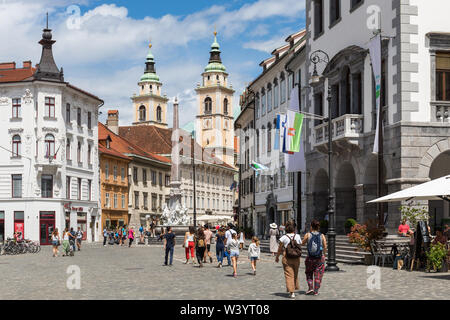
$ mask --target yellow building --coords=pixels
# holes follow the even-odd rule
[[[209,63],[202,74],[202,84],[197,86],[198,113],[196,121],[196,142],[206,150],[225,163],[234,167],[234,142],[233,109],[233,97],[234,91],[228,81],[228,74],[225,67],[222,63],[220,53],[220,47],[217,41],[217,32],[214,32],[214,41],[211,47]]]
[[[156,74],[154,57],[151,51],[152,45],[149,45],[149,51],[146,60],[146,67],[144,75],[141,78],[138,84],[139,88],[139,95],[133,95],[132,99],[134,110],[134,121],[133,125],[154,125],[163,128],[167,128],[167,105],[168,99],[166,95],[162,95],[162,83],[161,83],[158,75]]]

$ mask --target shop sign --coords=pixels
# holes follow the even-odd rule
[[[82,207],[71,207],[71,203],[65,203],[64,205],[64,209],[77,212],[83,212],[84,210],[84,208]]]

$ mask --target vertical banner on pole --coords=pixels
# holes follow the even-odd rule
[[[376,89],[376,101],[377,117],[377,121],[373,153],[377,154],[379,151],[379,141],[380,127],[379,122],[380,124],[381,108],[381,63],[382,65],[381,58],[381,34],[377,34],[369,43],[369,49],[375,81]]]

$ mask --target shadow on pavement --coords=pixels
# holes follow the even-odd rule
[[[444,280],[450,280],[450,274],[445,274],[441,275],[427,276],[421,276],[421,278],[428,278]]]

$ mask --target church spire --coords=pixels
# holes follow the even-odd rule
[[[53,44],[57,41],[52,40],[52,35],[51,30],[48,26],[48,12],[47,14],[46,28],[43,31],[42,39],[38,43],[42,45],[42,50],[41,59],[34,77],[39,80],[61,81],[62,83],[64,80],[63,69],[59,70],[54,60],[52,49]]]
[[[149,43],[149,50],[146,59],[146,68],[144,74],[141,78],[140,81],[142,82],[146,81],[151,82],[160,82],[159,76],[156,74],[155,65],[155,60],[151,49],[153,44]]]
[[[211,46],[209,63],[205,69],[205,72],[226,72],[226,68],[225,67],[222,63],[220,53],[221,55],[220,46],[217,40],[217,31],[215,30],[213,34],[214,34],[214,41]]]

